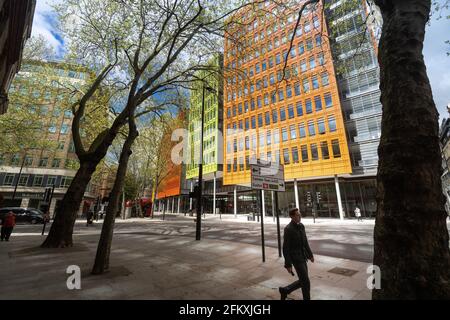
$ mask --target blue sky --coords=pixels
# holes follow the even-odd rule
[[[450,20],[446,19],[437,20],[436,17],[432,17],[431,23],[426,32],[426,38],[424,48],[424,54],[428,72],[432,87],[434,99],[437,107],[440,113],[441,117],[449,117],[445,107],[450,103],[450,58],[447,54],[450,50],[450,45],[444,43],[446,40],[450,40]],[[33,25],[33,35],[42,35],[55,49],[59,56],[64,52],[64,41],[58,33],[55,28],[56,21],[52,12],[51,4],[61,0],[37,0],[36,12]],[[444,12],[443,16],[450,14]]]

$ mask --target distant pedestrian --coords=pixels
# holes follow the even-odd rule
[[[283,253],[285,260],[285,267],[289,273],[293,275],[292,267],[293,265],[300,280],[294,282],[286,287],[280,287],[279,291],[281,295],[281,300],[286,300],[287,295],[300,288],[302,289],[303,299],[306,300],[310,300],[310,282],[308,274],[307,259],[314,263],[314,257],[309,245],[308,242],[304,226],[301,222],[301,216],[298,209],[293,209],[288,213],[291,218],[291,222],[285,227],[284,232]]]
[[[3,240],[9,241],[10,236],[16,224],[15,217],[14,213],[11,210],[7,215],[2,221],[1,234],[1,241],[5,241]]]
[[[355,210],[354,211],[356,218],[357,216],[358,221],[362,221],[361,211],[359,207],[360,206],[356,206]]]
[[[85,226],[88,226],[93,223],[93,219],[94,213],[90,210],[89,210],[86,217],[87,217],[87,225]]]

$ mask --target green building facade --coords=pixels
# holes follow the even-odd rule
[[[203,141],[203,175],[212,174],[222,170],[223,156],[222,131],[223,119],[223,92],[222,81],[220,76],[224,58],[220,55],[211,60],[210,65],[210,70],[206,70],[198,71],[196,75],[197,79],[205,79],[205,82],[199,80],[191,91],[190,108],[188,119],[188,130],[189,152],[190,160],[187,165],[186,179],[190,180],[198,177],[199,173],[200,145],[202,127],[201,123],[202,111],[203,91],[205,95],[204,118],[203,130],[204,134]],[[205,90],[202,89],[205,85]]]

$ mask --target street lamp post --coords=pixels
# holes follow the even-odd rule
[[[25,162],[26,158],[26,154],[25,154],[21,165],[18,178],[15,184],[15,186],[14,191],[12,196],[12,200],[15,200],[15,198],[18,186],[21,176],[22,172]]]
[[[204,85],[205,78],[202,82],[202,95],[201,118],[201,125],[200,146],[199,177],[198,181],[199,181],[197,197],[197,202],[196,207],[197,205],[196,234],[196,240],[201,240],[201,222],[202,208],[203,204],[202,202],[203,194],[202,196],[203,191],[202,187],[203,181],[203,146],[204,134],[205,102],[205,91],[207,90],[210,92],[216,92],[211,88]]]

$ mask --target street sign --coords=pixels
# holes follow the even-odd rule
[[[267,163],[263,163],[259,161],[257,164],[251,164],[251,185],[252,189],[274,191],[285,192],[286,190],[284,176],[284,166],[279,164]]]

